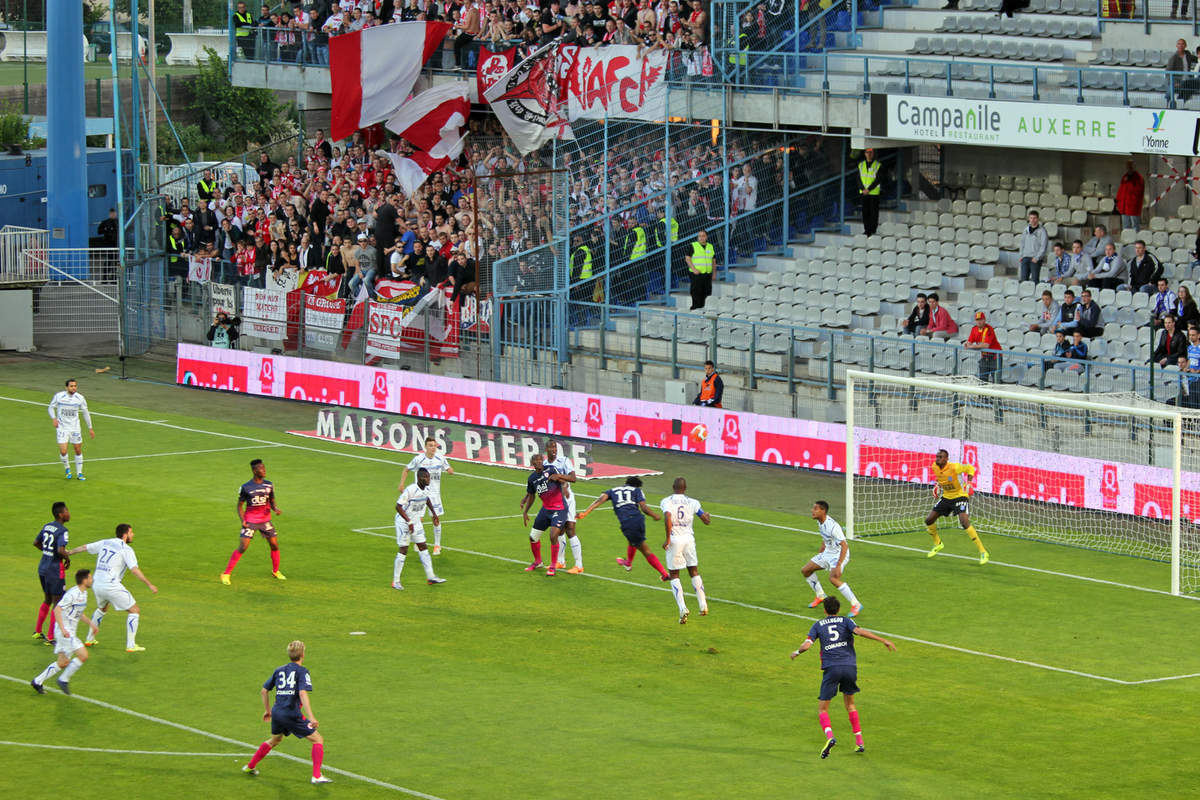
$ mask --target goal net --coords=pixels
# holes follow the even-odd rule
[[[854,538],[925,531],[924,519],[934,503],[932,466],[937,449],[946,449],[951,460],[976,467],[975,492],[970,501],[971,522],[981,533],[998,534],[1097,550],[1170,563],[1171,593],[1200,592],[1200,413],[1149,401],[1132,394],[1094,395],[1001,388],[971,378],[919,379],[852,371],[847,373],[847,521]],[[944,518],[939,527],[959,524]]]

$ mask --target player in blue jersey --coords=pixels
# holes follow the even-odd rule
[[[311,710],[309,695],[313,689],[309,670],[303,666],[306,645],[298,640],[288,644],[287,651],[290,662],[275,669],[262,686],[261,695],[265,710],[262,719],[271,722],[271,737],[262,743],[242,772],[257,776],[256,765],[289,734],[312,742],[312,784],[331,783],[330,779],[323,776],[321,769],[324,754],[323,737],[317,731],[318,723]],[[276,691],[273,706],[269,695],[272,688]]]
[[[625,485],[602,492],[590,506],[578,515],[578,520],[582,521],[587,515],[605,502],[611,501],[614,512],[617,517],[623,534],[628,542],[626,558],[617,557],[615,561],[628,571],[632,569],[633,560],[637,552],[642,552],[647,562],[658,571],[663,581],[670,581],[670,575],[646,542],[644,518],[648,516],[656,521],[661,521],[661,516],[649,506],[643,492],[641,479],[635,476],[626,478]]]
[[[551,539],[551,558],[546,574],[553,577],[556,573],[556,564],[559,554],[559,535],[566,521],[567,513],[562,488],[567,479],[552,466],[545,464],[543,455],[539,453],[531,458],[531,471],[527,480],[527,492],[521,502],[524,524],[529,526],[529,511],[536,497],[541,499],[542,506],[529,532],[530,545],[534,560],[524,571],[531,572],[543,566],[541,555],[541,536],[548,531]]]
[[[837,743],[832,730],[828,709],[831,701],[841,690],[855,740],[857,754],[865,751],[858,713],[853,696],[859,692],[854,637],[858,635],[881,642],[890,652],[896,649],[892,642],[856,625],[853,619],[839,615],[840,601],[836,596],[827,596],[823,602],[826,616],[812,625],[806,639],[799,648],[789,655],[793,660],[806,651],[816,642],[820,642],[820,654],[823,677],[819,695],[819,718],[826,740],[819,754],[823,760]]]
[[[273,576],[280,581],[287,580],[280,570],[280,553],[277,541],[277,533],[271,520],[272,511],[276,515],[283,514],[276,505],[273,483],[265,479],[265,466],[260,458],[250,461],[253,478],[240,487],[237,505],[237,513],[242,526],[238,546],[231,554],[225,571],[219,577],[223,584],[230,585],[232,571],[257,532],[266,539],[270,548]]]
[[[52,504],[53,520],[42,527],[32,544],[42,552],[38,567],[38,574],[44,597],[38,613],[33,638],[41,640],[48,644],[54,644],[55,632],[53,610],[65,592],[65,571],[71,564],[67,554],[68,532],[65,524],[70,521],[70,513],[65,501]],[[43,623],[48,621],[48,636],[42,633]]]

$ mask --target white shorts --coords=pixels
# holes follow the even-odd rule
[[[117,611],[126,611],[133,606],[136,602],[130,592],[122,584],[102,586],[96,583],[93,588],[96,598],[98,608],[108,604]]]
[[[70,637],[58,635],[56,638],[54,652],[56,655],[63,654],[72,654],[84,647],[81,641],[75,636]]]
[[[440,491],[431,491],[427,490],[428,499],[428,507],[441,518],[444,513]]]
[[[412,529],[410,534],[408,523],[398,516],[395,522],[396,538],[397,544],[401,547],[407,547],[411,542],[417,544],[424,544],[426,540],[422,522],[417,522],[412,525]]]
[[[672,532],[669,546],[666,551],[666,569],[675,570],[698,566],[694,535],[689,534],[681,535]]]
[[[826,570],[831,570],[837,565],[840,554],[840,550],[831,553],[824,551],[812,557],[811,561]],[[848,551],[846,557],[843,563],[843,570],[848,563],[850,559]]]
[[[56,440],[59,445],[70,443],[73,444],[82,444],[82,439],[81,429],[77,426],[73,427],[65,426],[61,423],[56,429]]]
[[[576,494],[572,488],[569,495],[565,497],[565,505],[567,514],[566,518],[566,522],[573,523],[577,521]]]

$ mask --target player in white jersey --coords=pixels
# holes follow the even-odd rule
[[[423,528],[423,520],[426,509],[430,510],[435,527],[440,524],[440,515],[433,505],[429,492],[432,477],[426,468],[422,467],[416,469],[416,482],[404,489],[396,502],[395,528],[398,551],[394,563],[394,578],[391,588],[403,590],[400,579],[408,551],[410,541],[416,544],[419,557],[427,577],[427,584],[432,585],[442,584],[446,580],[435,575]]]
[[[861,611],[861,605],[848,585],[841,578],[844,569],[850,558],[848,542],[842,528],[828,513],[829,505],[825,500],[816,500],[812,506],[811,517],[819,522],[819,531],[824,544],[822,552],[814,556],[802,567],[802,575],[815,592],[816,598],[809,604],[808,608],[817,608],[824,603],[825,593],[816,573],[822,569],[828,570],[833,584],[852,606],[847,616],[854,617]]]
[[[69,680],[88,659],[87,650],[77,637],[77,627],[80,620],[85,621],[93,633],[97,630],[95,622],[84,613],[88,602],[88,589],[92,586],[93,578],[90,570],[80,568],[75,575],[75,586],[65,593],[54,609],[56,660],[49,665],[36,677],[31,680],[31,685],[40,695],[45,693],[44,682],[63,670],[63,676],[57,680],[57,684],[64,694],[70,694]]]
[[[137,645],[136,638],[140,617],[140,610],[130,592],[123,586],[122,581],[126,571],[130,571],[147,585],[153,594],[157,594],[158,588],[148,580],[139,567],[135,553],[130,546],[134,533],[131,525],[123,523],[116,526],[114,538],[95,541],[68,551],[68,556],[85,551],[97,556],[94,589],[98,607],[94,617],[93,630],[84,644],[90,646],[97,644],[98,628],[111,604],[117,611],[129,612],[126,627],[126,652],[143,652],[147,648]]]
[[[576,534],[577,507],[575,494],[570,485],[577,481],[575,469],[571,460],[564,455],[561,455],[556,441],[551,440],[546,443],[545,464],[552,466],[567,479],[561,485],[566,511],[566,520],[563,530],[567,538],[573,556],[574,566],[566,571],[570,574],[584,573],[581,542]],[[555,565],[556,569],[565,569],[565,562],[560,562]]]
[[[426,493],[429,497],[431,510],[435,512],[434,521],[434,540],[433,555],[440,555],[442,530],[440,518],[444,513],[440,491],[442,474],[455,474],[452,467],[445,455],[438,453],[438,443],[432,436],[425,439],[424,452],[415,456],[403,470],[399,490],[403,491],[406,487],[410,470],[414,471],[423,468],[428,471],[430,480]]]
[[[666,551],[666,566],[670,576],[670,586],[678,607],[680,624],[685,624],[689,616],[679,575],[680,569],[687,568],[698,600],[701,616],[708,615],[708,607],[703,582],[699,573],[692,520],[698,518],[706,525],[711,525],[711,517],[696,500],[686,496],[687,483],[683,477],[677,477],[672,485],[674,493],[661,501],[660,508],[664,513],[664,523],[667,537],[664,547]]]
[[[65,384],[65,391],[61,391],[54,395],[48,407],[48,412],[56,432],[56,437],[60,455],[60,460],[64,468],[66,479],[71,480],[72,474],[68,459],[68,444],[74,445],[76,474],[79,480],[86,480],[83,473],[82,440],[80,417],[86,422],[90,438],[94,439],[95,435],[86,401],[83,395],[77,391],[77,382],[73,379],[68,379]]]

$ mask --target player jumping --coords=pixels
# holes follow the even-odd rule
[[[261,459],[255,459],[250,462],[253,479],[241,485],[237,506],[237,514],[241,524],[240,539],[237,547],[231,554],[226,569],[219,578],[224,585],[231,585],[231,573],[250,544],[256,531],[266,539],[270,548],[273,576],[280,581],[287,579],[280,571],[280,554],[277,542],[277,533],[271,521],[271,514],[281,515],[282,511],[276,507],[273,483],[265,479],[265,467]]]
[[[74,446],[75,457],[76,477],[82,481],[86,480],[83,473],[82,436],[80,425],[80,415],[87,424],[90,438],[94,439],[95,435],[86,401],[83,395],[77,391],[77,382],[73,379],[68,379],[65,384],[66,389],[55,394],[48,407],[48,412],[56,432],[56,437],[61,462],[64,468],[66,479],[71,480],[72,474],[68,459],[68,442]]]
[[[840,525],[828,513],[829,504],[823,500],[818,500],[812,506],[811,517],[819,522],[819,532],[825,544],[822,552],[812,557],[802,569],[802,574],[815,593],[815,599],[809,604],[808,608],[816,608],[822,605],[826,595],[816,573],[822,569],[829,570],[831,581],[838,590],[851,604],[850,617],[856,616],[861,610],[861,605],[847,583],[840,579],[849,560],[849,549],[848,542]]]
[[[837,741],[834,736],[828,711],[831,700],[841,691],[856,744],[855,753],[864,753],[865,749],[858,713],[853,696],[858,693],[856,656],[854,646],[854,636],[858,635],[881,642],[890,652],[896,649],[893,643],[856,625],[852,619],[838,615],[840,603],[837,597],[829,596],[823,602],[826,616],[812,625],[806,639],[799,648],[789,655],[793,660],[806,651],[818,640],[821,645],[821,664],[823,675],[819,696],[819,720],[826,738],[820,757],[826,759]]]
[[[569,574],[579,574],[584,572],[582,560],[582,545],[576,534],[576,500],[573,487],[568,485],[576,482],[575,468],[571,460],[560,453],[557,441],[549,440],[546,445],[545,462],[556,469],[559,474],[565,477],[562,487],[566,509],[566,517],[563,530],[573,555],[574,565],[571,569],[567,570]],[[565,568],[565,562],[561,560],[554,565],[559,569]]]
[[[277,668],[262,686],[261,695],[265,710],[262,719],[271,723],[271,737],[261,744],[247,765],[242,768],[243,773],[258,775],[256,765],[289,734],[312,742],[312,784],[330,783],[331,779],[324,777],[321,770],[324,755],[323,738],[317,731],[318,723],[311,710],[309,695],[313,691],[310,673],[303,665],[305,646],[303,641],[290,642],[287,648],[289,663]],[[270,691],[273,687],[275,691],[274,705],[270,704]]]
[[[631,572],[633,560],[637,552],[641,551],[647,562],[658,571],[663,581],[670,580],[670,575],[646,542],[644,517],[648,516],[656,521],[663,519],[647,503],[643,492],[641,479],[635,476],[626,478],[625,485],[604,491],[590,506],[578,515],[578,520],[582,521],[588,514],[605,502],[611,500],[614,512],[618,518],[622,532],[628,543],[626,558],[617,557],[615,561],[627,570]]]
[[[685,624],[689,616],[678,571],[686,566],[697,597],[701,617],[708,614],[707,599],[698,566],[693,527],[693,520],[696,516],[706,525],[711,525],[711,516],[701,508],[700,502],[686,496],[687,483],[683,477],[677,477],[672,485],[674,493],[661,501],[660,507],[664,514],[664,522],[667,538],[664,546],[671,588],[679,610],[679,624]]]
[[[531,572],[543,566],[541,555],[541,537],[548,529],[551,540],[551,557],[545,574],[554,577],[560,548],[559,536],[566,519],[566,508],[562,488],[567,476],[560,475],[554,467],[545,464],[542,454],[535,454],[531,459],[532,471],[527,480],[527,492],[521,502],[524,525],[529,525],[529,512],[535,497],[540,497],[542,506],[529,532],[530,545],[534,560],[524,571]]]
[[[939,517],[957,515],[961,526],[975,544],[980,554],[979,564],[988,564],[989,555],[970,520],[968,498],[974,491],[972,483],[976,470],[973,465],[949,462],[949,452],[941,448],[936,454],[933,472],[935,477],[934,496],[940,498],[925,520],[925,525],[934,542],[934,547],[928,552],[928,557],[932,557],[943,550],[944,545],[939,535],[936,523]],[[965,481],[959,477],[965,475]]]
[[[428,493],[431,482],[431,476],[427,468],[421,467],[416,470],[416,482],[404,489],[395,504],[396,513],[395,524],[397,545],[399,550],[394,561],[394,579],[391,587],[398,590],[404,590],[400,580],[410,541],[416,543],[420,560],[426,574],[428,585],[444,584],[445,579],[435,576],[430,555],[427,549],[423,520],[426,508],[430,508],[435,529],[440,526],[440,517],[437,510],[432,509],[432,501]]]
[[[444,513],[440,491],[442,474],[454,475],[453,469],[446,457],[438,452],[438,445],[435,438],[427,436],[424,446],[424,452],[415,456],[402,472],[402,477],[398,491],[405,491],[410,470],[427,469],[430,478],[429,485],[425,492],[429,499],[429,507],[434,514],[434,545],[431,553],[436,556],[441,554],[441,542],[442,528],[440,520]]]
[[[68,532],[65,523],[70,521],[70,513],[64,501],[52,504],[53,521],[44,525],[33,542],[34,547],[43,552],[38,567],[38,573],[44,597],[39,610],[33,638],[43,640],[48,644],[52,644],[55,636],[54,609],[65,592],[65,570],[70,564],[67,554]],[[41,631],[43,624],[47,619],[49,636],[44,636]]]
[[[56,681],[63,694],[70,694],[69,681],[88,659],[87,649],[77,637],[77,627],[80,619],[87,623],[93,636],[98,632],[97,624],[84,613],[88,602],[88,589],[92,586],[93,580],[90,569],[79,569],[75,575],[75,587],[65,593],[54,609],[54,623],[57,627],[55,651],[56,659],[31,681],[31,686],[40,694],[45,694],[44,682],[62,671],[62,677]]]

